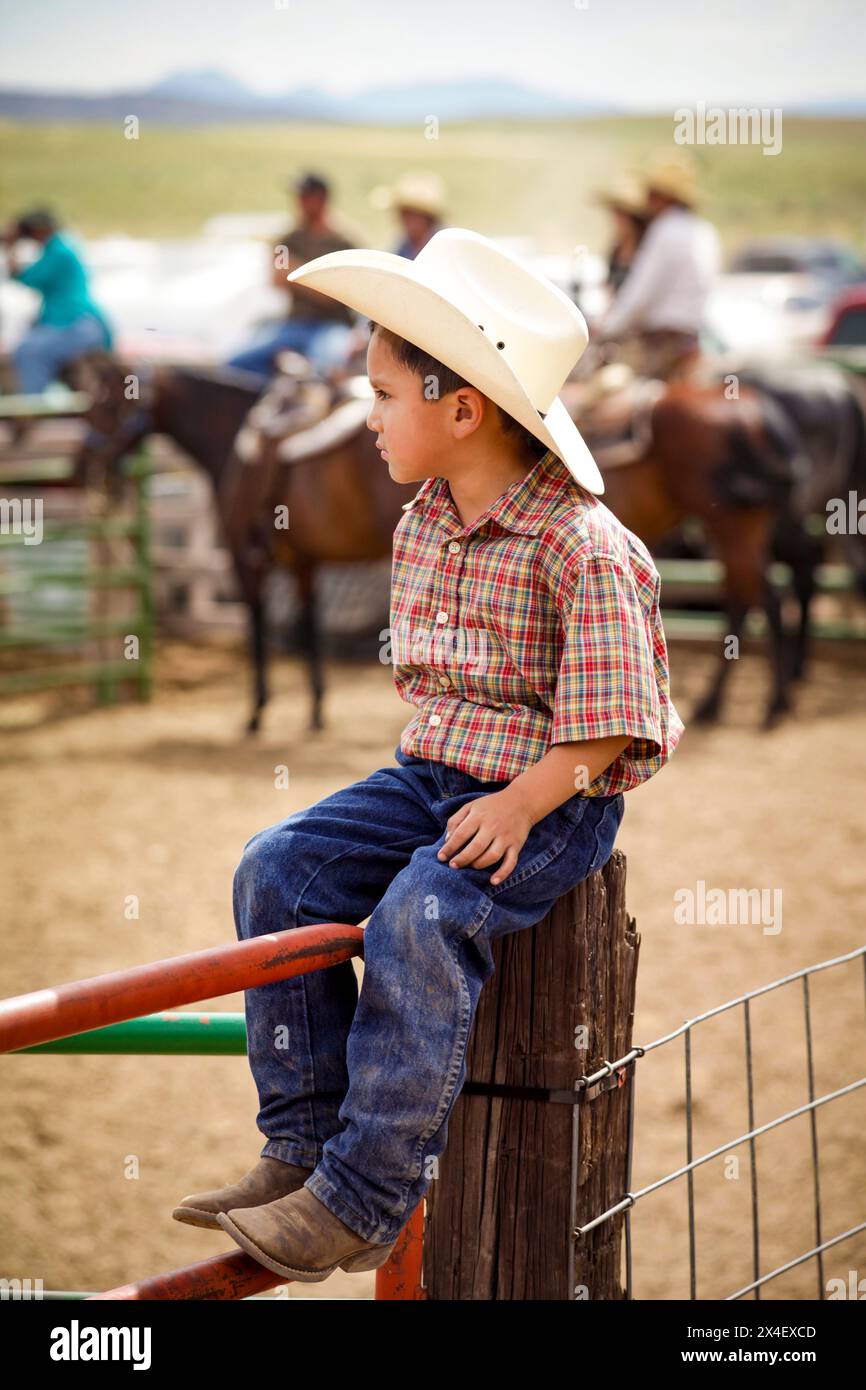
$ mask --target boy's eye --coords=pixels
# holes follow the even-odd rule
[[[383,390],[379,388],[374,388],[374,393],[377,399],[383,399],[387,398],[387,393]]]

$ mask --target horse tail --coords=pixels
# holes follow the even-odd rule
[[[799,434],[786,412],[763,393],[756,400],[756,416],[749,425],[738,419],[730,423],[726,433],[726,455],[714,478],[717,495],[728,506],[769,507],[778,511],[786,510],[791,506],[802,450]]]

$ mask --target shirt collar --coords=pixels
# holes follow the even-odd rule
[[[565,466],[552,451],[548,450],[522,478],[512,483],[500,497],[468,527],[464,527],[454,504],[446,478],[439,476],[426,479],[415,497],[403,509],[422,512],[427,520],[437,523],[451,534],[464,532],[467,536],[489,523],[513,533],[533,536],[540,533],[549,515],[565,498],[567,485],[574,481]]]

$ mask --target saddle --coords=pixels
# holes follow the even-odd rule
[[[652,410],[667,386],[663,381],[641,378],[623,363],[611,363],[598,370],[589,380],[571,383],[568,388],[567,407],[600,468],[608,469],[633,463],[647,454],[652,444]]]
[[[372,391],[366,377],[351,377],[338,381],[323,378],[312,372],[307,361],[298,353],[287,351],[277,355],[278,372],[261,398],[249,412],[234,441],[234,451],[245,466],[260,466],[265,458],[285,462],[295,462],[337,446],[354,433],[368,412]]]

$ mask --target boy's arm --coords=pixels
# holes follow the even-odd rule
[[[537,762],[513,779],[506,791],[515,795],[528,812],[534,824],[597,778],[632,740],[634,735],[628,734],[556,744]]]

